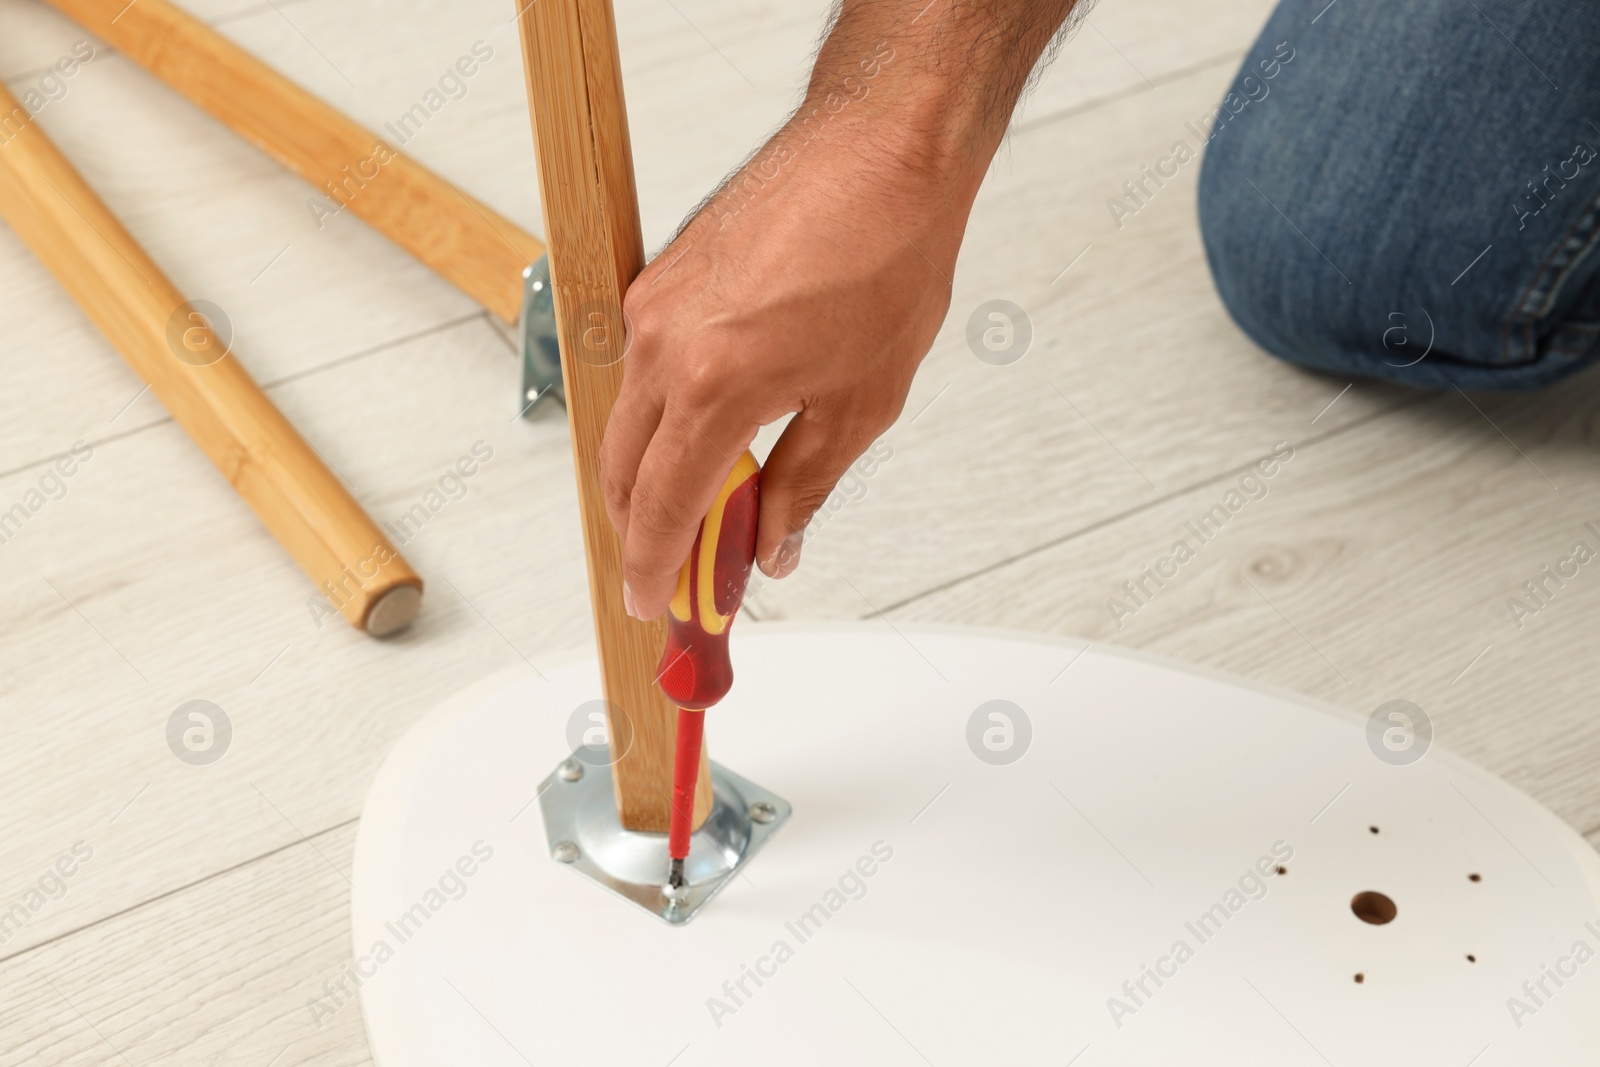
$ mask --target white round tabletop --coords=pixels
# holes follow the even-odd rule
[[[1600,856],[1561,820],[1496,778],[1415,737],[1369,733],[1367,719],[1207,673],[1101,647],[1008,633],[913,626],[741,624],[732,636],[736,686],[706,722],[711,758],[793,804],[793,816],[692,923],[673,928],[552,860],[535,795],[568,750],[568,717],[601,693],[595,661],[499,675],[448,701],[397,744],[372,788],[361,823],[355,864],[351,969],[378,1067],[454,1067],[562,1063],[649,1065],[1124,1064],[1574,1064],[1600,1059]]]

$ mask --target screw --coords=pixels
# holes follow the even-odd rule
[[[558,775],[564,782],[575,782],[582,778],[584,772],[582,764],[575,760],[569,758],[561,763],[558,768]]]
[[[774,805],[766,801],[760,801],[751,805],[749,809],[749,815],[752,821],[761,824],[767,824],[773,822],[777,816],[777,810]]]
[[[568,863],[576,862],[580,855],[580,850],[576,844],[568,840],[563,840],[556,843],[552,850],[552,857],[559,862]]]

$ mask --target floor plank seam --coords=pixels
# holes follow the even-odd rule
[[[479,311],[422,329],[372,348],[337,357],[331,361],[303,371],[259,383],[263,391],[269,392],[283,385],[312,377],[325,371],[340,367],[469,323],[478,319],[488,320],[490,312]],[[92,439],[88,443],[95,448],[130,438],[147,431],[173,422],[169,413],[155,421],[123,431]],[[61,456],[65,452],[58,452],[9,469],[0,470],[0,478],[26,473]],[[491,332],[499,336],[499,332],[491,327]]]
[[[222,15],[210,21],[209,25],[214,28],[269,12],[283,7],[296,6],[309,1],[307,0],[267,0],[267,2],[255,5]]]
[[[204,24],[216,28],[279,8],[301,5],[309,0],[269,0],[269,2],[226,14]],[[26,70],[16,74],[0,76],[0,80],[9,85],[14,82],[31,81],[55,69],[51,66]],[[118,50],[95,38],[96,59],[102,56],[115,56],[126,59]],[[89,33],[66,15],[61,15],[64,20],[84,34]]]
[[[305,846],[314,848],[313,841],[358,823],[359,815],[303,836],[279,847],[248,858],[184,884],[165,891],[6,955],[0,955],[0,965],[4,965],[53,944],[99,926],[153,904],[213,881],[228,874],[271,858],[294,848]]]
[[[1070,105],[1059,110],[1027,118],[1011,126],[1007,133],[1008,138],[1018,134],[1026,133],[1061,120],[1088,113],[1100,107],[1129,99],[1176,82],[1194,74],[1225,64],[1239,64],[1247,52],[1240,48],[1217,54],[1184,67],[1158,75],[1153,79]]]
[[[867,621],[995,572],[1013,563],[1033,557],[1153,509],[1187,494],[1219,484],[1251,468],[1253,463],[1245,463],[1228,469],[1085,526],[1064,535],[902,599],[858,617],[858,621]],[[1334,439],[1351,430],[1362,427],[1422,403],[1440,401],[1445,394],[1419,394],[1297,443],[1295,447],[1313,447]]]
[[[711,47],[720,49],[724,47],[731,48],[760,41],[764,37],[773,35],[774,30],[787,30],[803,24],[797,19],[791,22],[769,23],[745,33],[731,35]],[[687,57],[680,54],[671,57],[627,68],[627,75],[634,76],[654,72],[684,61]],[[699,27],[680,12],[682,19],[692,30],[709,44],[711,40],[700,33]],[[804,17],[804,24],[815,25],[817,21],[808,12]],[[805,87],[802,83],[796,90],[803,92]]]
[[[450,330],[480,319],[487,321],[492,314],[486,310],[479,310],[420,329],[402,337],[382,343],[376,346],[337,357],[323,364],[259,383],[264,390],[270,390],[289,383],[312,377],[325,371],[343,366],[384,352],[390,349]]]

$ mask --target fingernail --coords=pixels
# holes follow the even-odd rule
[[[624,605],[626,613],[630,616],[639,619],[635,606],[634,597],[630,585],[624,579],[622,587]]]

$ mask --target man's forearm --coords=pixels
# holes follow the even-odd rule
[[[790,124],[799,139],[845,135],[863,151],[879,151],[885,159],[941,181],[969,187],[973,195],[1002,139],[1017,102],[1038,60],[1057,38],[1073,9],[1085,0],[844,0],[814,66],[805,101]]]

